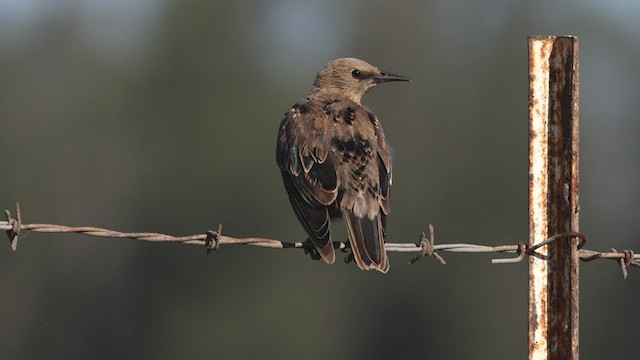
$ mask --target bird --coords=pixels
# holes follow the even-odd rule
[[[343,218],[346,226],[353,258],[360,269],[387,272],[389,268],[389,261],[384,247],[386,218],[390,211],[390,188],[392,181],[392,170],[390,149],[380,122],[375,114],[361,104],[362,97],[371,89],[381,83],[395,81],[412,81],[406,77],[381,70],[365,61],[354,58],[339,58],[326,64],[318,71],[309,96],[299,101],[287,111],[281,121],[277,138],[276,159],[292,208],[318,254],[328,264],[334,263],[335,257],[331,233],[331,222]]]

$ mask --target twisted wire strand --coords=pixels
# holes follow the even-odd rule
[[[313,250],[313,246],[309,241],[301,242],[289,242],[273,239],[257,237],[238,238],[222,235],[222,225],[218,225],[217,231],[210,230],[205,233],[183,236],[174,236],[166,234],[151,232],[123,232],[96,227],[81,226],[77,227],[43,223],[23,224],[20,211],[17,203],[15,219],[6,209],[6,221],[0,221],[0,229],[6,231],[12,247],[15,251],[21,231],[26,231],[42,233],[76,233],[88,236],[108,238],[124,238],[152,242],[174,242],[193,245],[206,246],[209,251],[217,249],[223,245],[246,245],[274,249],[295,248],[309,250]],[[492,263],[498,264],[515,263],[523,261],[527,256],[540,255],[535,251],[543,246],[562,239],[578,238],[578,255],[581,260],[586,262],[598,259],[607,259],[614,260],[620,264],[625,279],[628,267],[640,267],[640,255],[631,250],[604,252],[582,249],[586,241],[586,235],[579,233],[565,233],[557,234],[533,246],[527,246],[522,242],[512,245],[489,246],[485,245],[463,243],[441,244],[436,245],[433,226],[429,224],[429,236],[422,233],[420,239],[417,243],[386,243],[385,248],[388,252],[411,253],[420,253],[410,262],[413,263],[425,256],[434,257],[440,264],[446,264],[445,260],[437,252],[468,253],[516,253],[518,257],[492,259]],[[334,242],[334,248],[345,251],[350,248],[349,242]]]

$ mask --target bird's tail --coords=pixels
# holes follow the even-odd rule
[[[387,272],[389,268],[389,264],[386,252],[384,246],[384,230],[380,214],[373,219],[363,218],[356,216],[351,210],[343,209],[343,217],[345,221],[351,246],[355,260],[360,269],[367,270],[375,269],[383,273]]]

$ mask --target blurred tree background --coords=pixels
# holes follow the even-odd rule
[[[97,226],[126,231],[154,231],[180,235],[201,233],[222,223],[228,236],[262,236],[298,242],[306,238],[289,205],[273,155],[278,124],[286,109],[309,92],[315,72],[330,59],[347,56],[362,58],[383,69],[411,77],[415,82],[385,85],[374,90],[363,100],[381,119],[395,152],[393,202],[388,232],[390,242],[415,242],[428,223],[435,224],[437,243],[511,244],[527,239],[527,35],[579,35],[581,55],[581,228],[589,237],[588,249],[640,249],[639,141],[640,127],[640,3],[631,1],[500,2],[426,1],[202,1],[0,0],[0,151],[3,167],[0,190],[0,206],[10,208],[20,200],[24,221]],[[490,265],[490,255],[443,254],[449,264],[443,267],[430,258],[408,266],[411,255],[393,253],[388,275],[359,271],[354,264],[312,262],[299,251],[275,251],[245,247],[226,247],[208,257],[200,247],[36,233],[24,237],[15,253],[8,246],[0,247],[0,352],[4,359],[107,358],[199,359],[204,358],[355,359],[523,359],[527,352],[527,265]],[[635,324],[640,317],[640,274],[633,270],[624,282],[617,264],[600,261],[581,266],[581,359],[630,358],[640,332]],[[346,239],[342,224],[337,224],[338,239]]]

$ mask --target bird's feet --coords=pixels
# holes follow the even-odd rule
[[[312,260],[320,260],[321,256],[311,241],[312,240],[308,238],[303,244],[304,253],[309,255],[310,256]]]
[[[345,257],[344,260],[345,264],[351,263],[351,262],[355,261],[353,252],[349,252]]]

